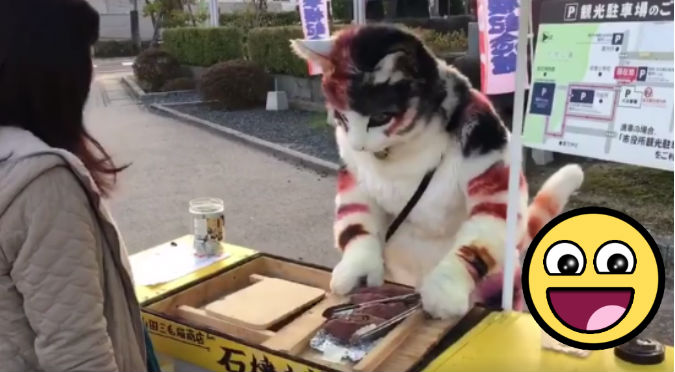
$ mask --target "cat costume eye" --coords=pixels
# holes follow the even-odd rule
[[[368,126],[368,128],[373,128],[383,126],[387,124],[394,118],[395,114],[389,113],[380,113],[370,116]]]

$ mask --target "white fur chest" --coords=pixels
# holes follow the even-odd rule
[[[411,229],[414,234],[421,238],[440,239],[453,235],[458,222],[466,218],[464,197],[459,187],[456,174],[458,163],[451,157],[446,156],[442,160],[438,158],[439,165],[430,183],[424,193],[407,218],[400,230]],[[402,211],[417,189],[425,174],[423,167],[397,177],[392,177],[373,168],[359,169],[357,178],[360,184],[387,214],[391,220]]]
[[[458,143],[443,131],[430,129],[400,150],[385,160],[379,160],[371,154],[352,150],[346,142],[342,131],[337,131],[337,141],[342,157],[356,177],[358,183],[392,220],[405,206],[416,191],[428,169],[438,167],[428,187],[406,220],[405,225],[415,230],[416,235],[440,238],[454,233],[454,225],[466,218],[466,210],[464,196],[459,187],[458,171],[462,157]]]
[[[428,138],[419,138],[420,146],[406,149],[414,153],[399,159],[378,160],[368,153],[355,152],[337,137],[342,157],[356,177],[360,186],[388,216],[387,223],[391,222],[405,206],[417,189],[427,170],[437,165],[437,169],[428,187],[409,215],[386,245],[384,251],[385,262],[388,279],[415,286],[421,279],[447,252],[451,248],[454,237],[461,224],[467,217],[465,198],[459,185],[458,172],[462,158],[458,144],[445,133],[432,133]]]

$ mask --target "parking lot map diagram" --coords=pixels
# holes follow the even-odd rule
[[[542,10],[532,75],[532,82],[523,134],[523,143],[529,147],[673,171],[674,144],[673,138],[673,1],[625,1],[621,2],[593,1],[567,1],[546,2]]]

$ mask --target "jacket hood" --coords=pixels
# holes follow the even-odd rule
[[[59,166],[64,166],[70,169],[80,182],[89,196],[93,208],[98,210],[100,216],[117,230],[114,221],[103,204],[98,188],[87,169],[78,157],[68,151],[51,147],[28,131],[17,127],[0,127],[0,218],[11,203],[22,190],[38,176],[50,169]],[[128,270],[128,258],[122,254],[122,260]],[[124,242],[118,237],[124,250]]]
[[[54,149],[50,147],[31,133],[23,129],[14,127],[0,127],[0,216],[23,189],[38,176],[53,167],[69,165],[82,180],[88,178],[88,173],[77,157],[64,150]]]

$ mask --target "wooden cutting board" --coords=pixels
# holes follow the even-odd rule
[[[240,324],[255,329],[268,329],[302,309],[322,299],[325,294],[325,290],[277,278],[259,277],[259,281],[208,305],[204,308],[209,315],[228,321]]]

